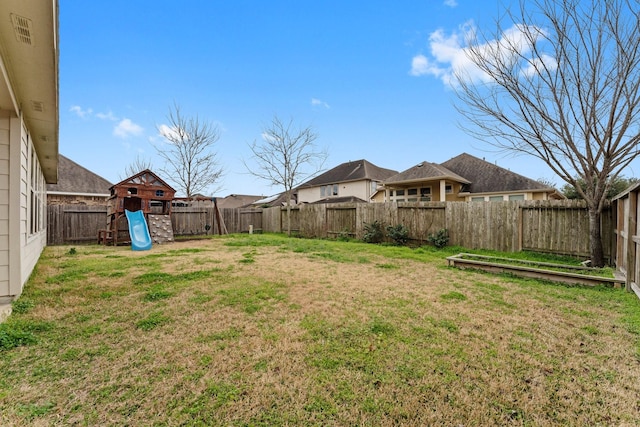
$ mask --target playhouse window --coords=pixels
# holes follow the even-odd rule
[[[157,198],[158,197],[163,197],[164,195],[164,191],[162,190],[156,190],[155,194]]]
[[[137,188],[133,187],[129,188],[128,187],[127,191],[129,195],[133,195],[137,194]]]

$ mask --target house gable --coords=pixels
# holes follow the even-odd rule
[[[354,181],[367,180],[382,181],[398,172],[396,171],[379,167],[365,160],[360,160],[343,163],[316,177],[300,185],[298,188],[318,187],[324,185]]]
[[[384,182],[385,186],[404,185],[411,183],[418,183],[428,181],[436,181],[444,179],[461,183],[468,184],[470,181],[441,165],[424,161],[402,172],[387,178]]]
[[[299,203],[313,203],[326,198],[348,198],[352,197],[369,201],[371,197],[376,191],[378,182],[380,183],[390,176],[398,173],[392,170],[379,167],[365,160],[360,160],[343,163],[320,175],[302,184],[295,189]]]

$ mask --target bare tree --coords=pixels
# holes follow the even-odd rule
[[[261,142],[254,142],[249,145],[258,168],[252,168],[245,164],[249,173],[268,182],[274,186],[279,186],[284,189],[287,209],[287,234],[291,235],[291,202],[293,188],[305,180],[321,171],[327,156],[326,151],[318,150],[315,144],[318,134],[309,126],[302,128],[295,128],[292,120],[284,122],[275,115],[270,124],[264,128]]]
[[[150,160],[143,159],[139,156],[136,156],[135,160],[131,163],[126,166],[124,170],[120,175],[120,179],[123,180],[136,174],[142,171],[147,169],[152,170],[153,166]]]
[[[571,185],[586,202],[589,210],[591,262],[597,266],[605,265],[601,232],[601,216],[610,185],[638,155],[640,100],[640,14],[637,2],[630,0],[565,0],[561,2],[550,0],[521,1],[519,9],[506,11],[509,28],[498,19],[495,32],[485,33],[472,32],[467,42],[467,57],[476,68],[471,72],[458,71],[455,78],[457,95],[461,101],[457,108],[471,124],[463,126],[466,130],[501,149],[534,156],[544,161],[562,180]]]
[[[213,146],[220,138],[220,133],[218,127],[212,123],[200,121],[198,117],[183,117],[179,105],[174,105],[167,117],[168,125],[161,125],[156,128],[165,139],[167,143],[155,147],[159,155],[164,159],[165,165],[158,170],[172,182],[189,198],[198,193],[209,189],[216,192],[219,188],[211,189],[210,187],[218,183],[223,174],[223,168],[219,165],[216,152],[212,150]]]

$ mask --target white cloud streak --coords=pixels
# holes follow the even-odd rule
[[[77,105],[73,105],[75,106],[70,107],[69,111],[75,113],[78,117],[83,118],[83,119],[92,114],[93,110],[89,108],[85,110],[81,107]]]
[[[163,125],[158,126],[158,132],[160,136],[164,138],[167,142],[176,141],[180,139],[180,135],[178,131],[175,127],[171,127],[165,124],[161,124]]]
[[[457,0],[445,0],[443,4],[446,6],[453,8],[458,6],[458,4]]]
[[[311,105],[315,107],[322,107],[326,109],[330,109],[330,108],[329,104],[321,100],[316,98],[312,98],[311,101]]]
[[[113,130],[113,134],[118,137],[125,139],[131,136],[138,136],[142,134],[144,129],[140,126],[129,119],[125,118],[118,123]]]
[[[106,113],[96,113],[96,117],[102,120],[116,121],[119,119],[110,111]]]
[[[456,75],[463,76],[473,82],[491,82],[491,77],[478,68],[469,57],[468,41],[474,39],[477,29],[472,21],[468,21],[451,34],[447,34],[441,29],[437,30],[430,34],[428,43],[430,52],[429,58],[423,54],[417,54],[412,59],[412,65],[409,74],[415,76],[431,75],[442,80],[446,86],[456,86]],[[502,59],[508,62],[515,59],[515,51],[518,55],[527,56],[531,51],[530,41],[525,37],[525,31],[539,34],[541,38],[545,33],[539,29],[533,29],[517,24],[503,32],[501,39],[488,41],[484,44],[477,46],[478,52],[486,54],[487,59],[495,56],[496,52],[505,55]],[[529,76],[535,74],[542,64],[552,68],[556,66],[555,59],[548,55],[543,55],[538,59],[531,59],[529,64],[524,66],[522,74]]]

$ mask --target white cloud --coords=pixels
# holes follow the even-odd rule
[[[92,114],[93,110],[90,108],[84,110],[79,106],[75,105],[71,107],[69,111],[75,113],[78,117],[83,118]]]
[[[523,70],[523,74],[527,76],[532,76],[539,73],[540,69],[545,66],[551,70],[557,69],[557,61],[552,57],[548,55],[544,54],[538,59],[532,60],[530,64]]]
[[[312,98],[311,101],[311,105],[315,107],[316,106],[325,107],[323,108],[329,109],[331,109],[330,108],[329,104],[323,101],[316,98]]]
[[[159,126],[158,127],[158,131],[160,135],[161,136],[168,141],[174,141],[179,140],[180,136],[178,131],[175,127],[171,127],[167,125],[163,124]]]
[[[97,118],[104,120],[116,121],[119,119],[110,111],[106,113],[97,113],[95,114]]]
[[[272,143],[277,141],[276,137],[273,136],[273,135],[266,132],[263,132],[261,135],[262,139],[267,142]]]
[[[444,3],[445,6],[451,7],[453,8],[458,6],[457,0],[445,0]]]
[[[471,61],[469,57],[468,41],[474,39],[477,29],[472,21],[468,21],[451,34],[447,34],[441,29],[433,32],[429,37],[430,58],[420,53],[413,57],[410,74],[416,76],[431,75],[442,80],[445,85],[453,87],[456,83],[456,75],[463,76],[471,81],[490,82],[491,78]],[[535,28],[531,29],[517,24],[504,32],[502,38],[498,40],[492,40],[477,46],[478,52],[483,53],[489,58],[497,52],[506,55],[502,59],[508,62],[516,59],[514,49],[517,53],[517,57],[526,56],[531,52],[531,43],[525,36],[525,32],[537,34],[539,39],[545,34],[542,30]],[[555,67],[555,60],[546,54],[539,59],[535,60],[522,71],[525,76],[534,73],[543,60],[547,67]]]
[[[141,135],[143,131],[142,127],[136,124],[129,119],[125,118],[118,123],[114,129],[113,134],[118,137],[123,138],[127,138],[130,136],[136,136]]]
[[[419,76],[431,74],[439,78],[446,70],[438,66],[430,61],[426,56],[420,54],[415,56],[412,60],[412,65],[411,69],[410,74],[414,76]]]

